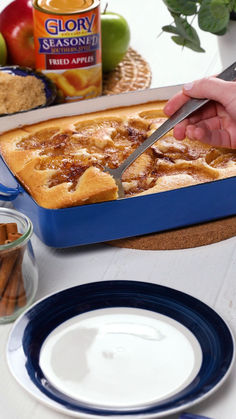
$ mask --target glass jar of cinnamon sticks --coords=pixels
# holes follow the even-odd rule
[[[0,323],[7,323],[15,320],[21,312],[33,302],[37,290],[38,280],[38,272],[30,239],[33,232],[33,227],[29,218],[18,211],[6,208],[0,208]]]

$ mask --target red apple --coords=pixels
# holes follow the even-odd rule
[[[35,62],[34,43],[33,34],[33,21],[32,4],[31,0],[15,0],[7,6],[0,14],[0,31],[4,37],[7,45],[8,55],[8,63],[35,68]]]

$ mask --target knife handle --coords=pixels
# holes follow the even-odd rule
[[[234,81],[236,78],[236,62],[235,62],[232,64],[222,72],[218,75],[216,77],[225,81]]]

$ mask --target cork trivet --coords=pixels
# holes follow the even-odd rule
[[[187,227],[174,230],[146,235],[138,237],[117,240],[106,242],[110,245],[118,247],[143,250],[171,250],[191,248],[212,244],[236,236],[236,216],[210,222]]]
[[[124,58],[120,64],[112,71],[103,75],[103,94],[106,95],[115,94],[147,88],[150,87],[151,81],[151,71],[148,63],[143,59],[141,55],[131,48],[129,48]]]

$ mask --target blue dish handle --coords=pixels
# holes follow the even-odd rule
[[[7,201],[11,201],[15,199],[18,195],[18,194],[22,192],[23,190],[19,184],[18,184],[16,188],[7,187],[0,183],[0,200]]]

